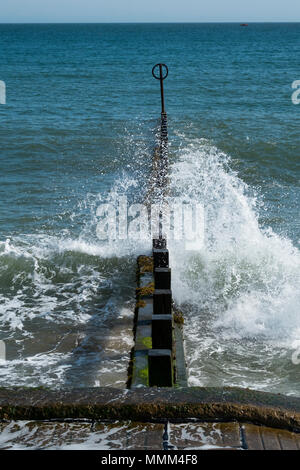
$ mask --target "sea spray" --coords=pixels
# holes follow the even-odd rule
[[[172,242],[170,247],[173,293],[175,300],[184,307],[186,317],[185,326],[186,349],[190,375],[190,385],[239,385],[270,390],[280,389],[288,393],[299,393],[300,389],[295,383],[295,378],[300,372],[291,366],[291,353],[300,337],[300,253],[291,241],[276,234],[268,227],[261,226],[258,219],[261,202],[253,189],[246,185],[230,167],[230,158],[205,140],[193,140],[183,149],[171,168],[171,190],[173,194],[184,197],[187,202],[203,204],[205,212],[205,245],[198,251],[187,252],[183,244]],[[294,385],[287,386],[291,380]]]
[[[173,294],[176,301],[182,307],[185,317],[186,356],[189,368],[189,385],[233,385],[298,394],[299,372],[290,359],[300,340],[299,301],[299,251],[290,240],[274,233],[269,227],[259,224],[259,211],[263,206],[259,195],[233,171],[231,158],[204,139],[189,140],[182,134],[180,149],[171,154],[169,205],[176,199],[186,204],[203,206],[204,210],[204,246],[191,252],[182,241],[169,239]],[[101,203],[117,204],[120,197],[126,197],[130,203],[142,202],[145,192],[138,183],[144,175],[139,165],[132,172],[122,171],[107,192],[87,195],[70,216],[70,223],[80,227],[80,233],[74,233],[67,227],[59,234],[42,233],[13,236],[0,243],[0,283],[2,287],[0,317],[3,333],[8,342],[8,353],[14,341],[17,346],[11,358],[2,369],[0,377],[1,383],[59,386],[64,383],[77,384],[79,379],[82,385],[118,385],[117,369],[126,375],[127,351],[132,340],[131,331],[130,303],[134,297],[134,271],[136,255],[150,251],[150,240],[112,239],[103,242],[97,238],[97,209]],[[114,350],[115,346],[109,346],[109,337],[123,337],[117,348],[125,353],[114,363],[111,371],[105,356],[106,348]],[[126,318],[126,328],[114,334],[111,329],[117,318]]]

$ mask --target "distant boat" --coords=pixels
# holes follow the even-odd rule
[[[240,26],[248,26],[248,24],[247,23],[244,23],[240,24]]]

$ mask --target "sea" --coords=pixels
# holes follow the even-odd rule
[[[157,63],[166,63],[170,72],[164,82],[169,142],[169,190],[171,195],[202,206],[205,211],[205,241],[198,249],[186,250],[184,244],[169,241],[173,299],[184,314],[184,336],[189,386],[232,386],[300,396],[300,226],[299,222],[300,132],[300,108],[297,104],[300,46],[300,24],[250,23],[246,28],[238,24],[148,24],[0,24],[0,81],[6,84],[6,104],[0,104],[0,334],[2,356],[0,360],[0,386],[65,387],[126,387],[127,371],[133,340],[132,330],[135,300],[137,255],[151,253],[151,240],[114,239],[104,240],[97,235],[99,205],[123,196],[133,203],[141,203],[146,196],[161,108],[159,82],[152,77],[152,67]]]

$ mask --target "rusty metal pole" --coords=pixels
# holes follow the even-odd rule
[[[165,80],[167,78],[168,74],[168,68],[165,64],[161,63],[160,63],[158,64],[157,64],[153,67],[152,72],[153,77],[159,80],[160,80],[161,98],[161,112],[164,116],[166,114],[165,110],[164,97],[164,93],[163,80]],[[158,66],[159,70],[159,76],[155,74],[155,70]],[[165,75],[164,76],[163,69],[164,67],[166,71]]]
[[[165,114],[164,97],[163,79],[163,75],[162,64],[159,64],[160,74],[160,80],[161,98],[161,104],[162,114]]]
[[[158,163],[157,180],[156,185],[160,188],[161,196],[163,195],[164,189],[166,187],[167,175],[167,154],[168,142],[167,119],[167,115],[165,111],[164,90],[163,81],[167,78],[168,74],[168,67],[162,63],[157,63],[152,69],[152,74],[155,79],[160,80],[161,100],[161,110],[160,131],[159,148],[159,152],[160,158]],[[161,243],[163,239],[163,214],[160,210],[159,217],[159,228],[158,239]],[[155,72],[157,68],[159,70],[159,74]]]

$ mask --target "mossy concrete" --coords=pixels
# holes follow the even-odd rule
[[[206,421],[230,421],[249,422],[276,428],[282,428],[300,432],[300,398],[290,397],[245,389],[231,388],[202,388],[194,387],[179,389],[163,388],[165,389],[147,388],[128,390],[120,390],[109,388],[89,388],[56,390],[48,390],[40,388],[14,388],[0,388],[0,419],[15,420],[35,420],[75,418],[82,418],[99,420],[108,419],[127,419],[139,421],[159,420],[164,421],[169,420],[173,422],[194,419]]]

